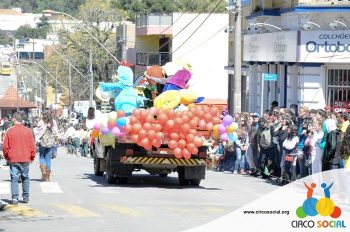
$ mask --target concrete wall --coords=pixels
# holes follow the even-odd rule
[[[228,73],[223,67],[227,65],[228,59],[228,33],[223,32],[228,25],[228,14],[212,14],[196,32],[191,38],[190,36],[205,19],[209,14],[202,14],[197,18],[186,29],[179,33],[191,20],[195,18],[197,14],[185,14],[180,18],[181,13],[174,13],[173,20],[178,20],[173,26],[173,36],[177,35],[173,40],[172,48],[173,56],[173,61],[180,60],[190,63],[193,68],[193,76],[190,82],[191,84],[191,89],[195,91],[198,96],[203,96],[209,98],[227,99],[228,85]]]

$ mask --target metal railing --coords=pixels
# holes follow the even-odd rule
[[[144,15],[140,16],[137,16],[136,21],[136,28],[146,27],[151,26],[168,26],[172,25],[172,16],[170,15]]]
[[[171,53],[167,52],[153,53],[143,53],[139,52],[141,53],[136,53],[136,64],[139,65],[149,66],[154,65],[163,65],[171,60]]]

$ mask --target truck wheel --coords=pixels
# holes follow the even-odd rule
[[[179,181],[180,185],[186,186],[189,185],[190,181],[189,179],[180,178],[179,176]]]
[[[99,159],[96,155],[94,158],[94,172],[96,176],[103,176],[103,172],[100,171],[100,157]]]
[[[117,181],[115,177],[107,174],[107,171],[106,174],[106,179],[108,184],[116,184],[116,180]]]
[[[119,184],[127,184],[128,182],[128,177],[117,177],[117,180]]]
[[[167,177],[169,175],[166,173],[160,173],[159,176],[162,177]]]
[[[199,186],[201,181],[201,179],[191,179],[190,182],[192,186]]]

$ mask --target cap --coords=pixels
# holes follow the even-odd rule
[[[255,113],[251,114],[251,116],[256,117],[258,117],[259,119],[260,115],[260,113],[259,115],[256,111]]]

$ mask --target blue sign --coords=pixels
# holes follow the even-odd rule
[[[277,81],[277,74],[273,73],[263,73],[263,77],[264,81]]]

